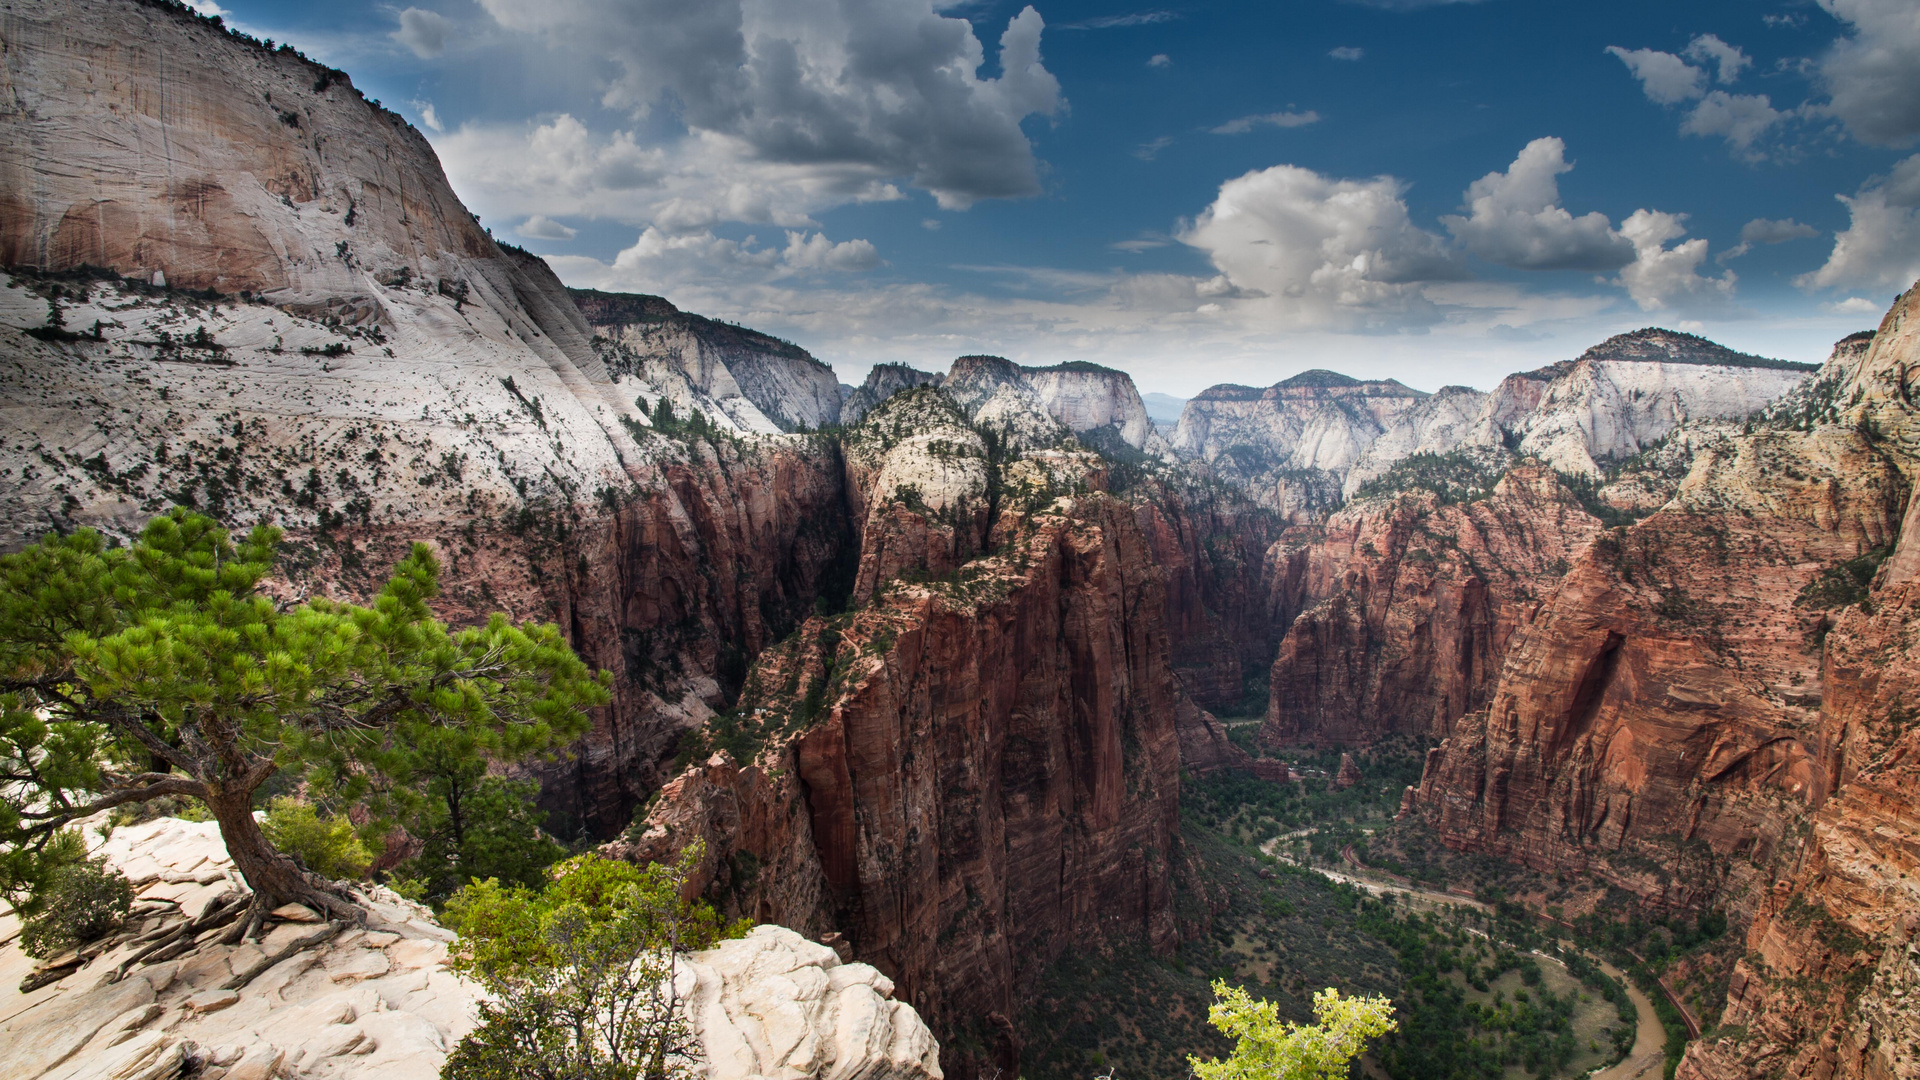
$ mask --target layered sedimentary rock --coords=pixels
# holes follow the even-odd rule
[[[1603,466],[1654,447],[1684,425],[1713,420],[1743,420],[1794,387],[1810,367],[1738,353],[1693,335],[1651,328],[1610,338],[1576,359],[1510,376],[1490,393],[1454,386],[1429,395],[1392,381],[1363,382],[1328,371],[1309,371],[1265,389],[1235,386],[1212,387],[1189,402],[1171,440],[1177,453],[1202,460],[1260,501],[1301,520],[1332,509],[1413,454],[1462,455],[1495,472],[1518,458],[1535,457],[1571,475],[1598,476]]]
[[[1697,462],[1672,503],[1637,525],[1603,534],[1578,558],[1567,578],[1512,646],[1489,708],[1463,718],[1430,759],[1417,798],[1420,811],[1448,842],[1506,855],[1548,869],[1587,867],[1650,898],[1683,907],[1716,902],[1750,910],[1788,844],[1796,821],[1847,783],[1826,703],[1838,672],[1826,643],[1857,582],[1901,533],[1917,436],[1902,382],[1915,347],[1903,327],[1909,299],[1890,315],[1867,360],[1841,352],[1834,363],[1855,365],[1842,396],[1855,403],[1847,422],[1800,430],[1774,425],[1735,437]]]
[[[850,425],[858,422],[870,411],[882,402],[902,391],[925,385],[938,386],[944,379],[943,374],[921,371],[905,364],[895,363],[882,363],[873,365],[861,387],[849,389],[843,396],[841,421]]]
[[[1064,948],[1091,936],[1170,947],[1174,939],[1171,886],[1183,725],[1197,751],[1207,743],[1206,718],[1185,697],[1169,663],[1163,580],[1129,503],[1099,492],[1037,500],[1030,510],[1006,509],[994,523],[992,553],[935,580],[887,582],[856,614],[812,623],[756,665],[734,722],[762,747],[748,763],[719,756],[671,781],[625,851],[657,858],[697,838],[707,844],[708,893],[727,909],[796,927],[811,935],[843,934],[854,954],[880,967],[946,1038],[961,1035],[988,1057],[965,1067],[1015,1066],[1019,1041],[1005,1020],[1018,1012],[1018,990]]]
[[[1127,492],[1157,565],[1166,574],[1166,621],[1171,643],[1171,661],[1189,695],[1202,707],[1221,711],[1242,703],[1247,675],[1271,664],[1275,626],[1272,600],[1261,587],[1266,551],[1280,533],[1278,518],[1229,487],[1199,482],[1184,472],[1172,471],[1140,482]],[[1193,755],[1188,754],[1188,767],[1197,767]]]
[[[568,290],[589,325],[606,343],[601,356],[612,374],[631,373],[658,390],[652,408],[662,393],[682,417],[696,407],[726,418],[743,431],[766,432],[821,428],[841,422],[841,393],[832,369],[794,344],[749,329],[683,312],[661,297],[582,290]]]
[[[0,978],[0,1057],[6,1076],[20,1080],[194,1076],[206,1080],[262,1080],[291,1076],[356,1080],[431,1080],[439,1075],[450,1049],[475,1026],[479,988],[448,970],[449,933],[425,910],[380,887],[365,892],[370,921],[269,966],[238,989],[225,986],[293,943],[324,930],[317,915],[295,904],[275,913],[261,942],[226,946],[207,941],[149,962],[136,960],[142,933],[159,934],[248,893],[212,825],[164,818],[91,836],[95,854],[126,874],[138,891],[133,921],[118,934],[38,964],[20,952],[14,916],[1,917]],[[845,964],[833,950],[780,927],[765,926],[682,960],[675,981],[708,1080],[741,1080],[762,1076],[942,1080],[938,1044],[912,1007],[891,999],[891,983],[869,964]]]
[[[1286,631],[1271,669],[1265,737],[1272,742],[1326,741],[1362,745],[1394,732],[1439,739],[1463,713],[1485,706],[1515,634],[1531,617],[1600,528],[1548,467],[1532,463],[1513,469],[1483,498],[1451,504],[1426,491],[1360,501],[1331,516],[1324,525],[1294,528],[1269,553],[1272,602]]]
[[[1920,508],[1910,500],[1898,544],[1858,601],[1826,611],[1815,763],[1828,798],[1814,798],[1799,865],[1758,898],[1745,956],[1733,971],[1721,1030],[1690,1047],[1678,1074],[1690,1080],[1719,1080],[1758,1075],[1876,1080],[1920,1076],[1920,797],[1920,726],[1913,723],[1920,682],[1912,633],[1920,618]],[[1920,435],[1911,419],[1909,372],[1920,345],[1914,290],[1891,311],[1866,349],[1857,337],[1843,341],[1815,388],[1779,418],[1789,424],[1835,421],[1868,427],[1912,476]]]
[[[1100,451],[1124,449],[1159,454],[1166,450],[1130,377],[1123,372],[1084,362],[1071,362],[1049,367],[1026,367],[995,356],[973,355],[958,358],[946,374],[925,373],[902,364],[876,364],[865,383],[846,398],[846,420],[852,424],[895,393],[921,386],[938,386],[970,417],[986,426],[1006,429],[1030,449],[1050,445],[1071,433]]]
[[[426,141],[398,118],[365,102],[340,73],[236,37],[182,9],[123,0],[63,0],[8,8],[6,79],[21,107],[0,114],[0,200],[12,277],[0,293],[0,514],[7,548],[84,525],[125,536],[169,504],[193,505],[238,526],[269,519],[289,527],[288,592],[364,597],[412,540],[433,542],[446,568],[441,614],[460,621],[495,611],[558,622],[590,662],[616,672],[615,701],[547,790],[558,830],[613,833],[652,789],[680,731],[730,703],[752,655],[795,625],[823,595],[837,603],[851,585],[854,549],[839,451],[828,439],[775,436],[746,443],[654,429],[647,406],[679,385],[638,367],[608,369],[608,351],[543,262],[492,242],[454,197]]]
[[[1601,461],[1629,457],[1647,449],[1689,421],[1745,419],[1801,382],[1811,367],[1742,354],[1693,335],[1651,328],[1610,338],[1574,360],[1509,378],[1496,389],[1474,441],[1482,445],[1508,444],[1519,454],[1536,456],[1571,474],[1594,475]]]
[[[1372,443],[1430,396],[1392,380],[1363,382],[1330,371],[1316,370],[1299,374],[1265,389],[1227,385],[1212,387],[1189,400],[1170,440],[1176,453],[1207,462],[1218,474],[1246,490],[1256,501],[1293,515],[1338,506],[1343,478]]]

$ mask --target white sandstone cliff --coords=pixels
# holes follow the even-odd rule
[[[1266,388],[1215,386],[1189,401],[1171,440],[1176,453],[1203,461],[1265,504],[1292,514],[1330,509],[1410,455],[1465,452],[1491,466],[1519,457],[1535,457],[1566,473],[1596,476],[1607,461],[1624,459],[1655,446],[1681,429],[1745,419],[1801,383],[1811,368],[1738,353],[1693,335],[1651,328],[1611,338],[1572,361],[1509,376],[1491,394],[1456,386],[1428,395],[1393,381],[1363,382],[1327,371],[1310,371]]]
[[[366,894],[374,915],[365,929],[351,929],[281,960],[237,990],[225,985],[300,939],[326,929],[315,914],[297,906],[282,909],[261,944],[213,945],[214,929],[180,952],[165,950],[114,975],[143,945],[247,890],[225,855],[214,825],[166,818],[91,836],[98,853],[127,874],[138,890],[133,921],[120,934],[40,964],[20,952],[14,916],[0,916],[0,1078],[7,1080],[172,1080],[264,1080],[307,1077],[341,1080],[435,1080],[448,1052],[474,1025],[477,989],[446,968],[449,934],[425,910],[379,887]],[[832,950],[778,926],[760,926],[742,938],[685,958],[675,979],[704,1057],[694,1068],[709,1080],[941,1080],[937,1043],[913,1008],[891,999],[891,981],[867,964],[844,964]],[[16,988],[37,974],[42,984],[23,994]]]

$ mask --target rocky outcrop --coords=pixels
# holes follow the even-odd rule
[[[1910,638],[1920,614],[1920,511],[1910,499],[1897,546],[1859,599],[1827,611],[1821,659],[1821,701],[1814,745],[1818,779],[1799,865],[1757,898],[1745,956],[1732,973],[1721,1029],[1690,1047],[1678,1074],[1688,1080],[1718,1080],[1757,1075],[1875,1080],[1920,1076],[1920,977],[1920,750],[1920,727],[1912,723],[1920,679]],[[1920,434],[1912,420],[1907,374],[1920,347],[1916,289],[1901,297],[1864,350],[1857,335],[1842,342],[1810,394],[1778,413],[1777,421],[1789,427],[1832,422],[1867,427],[1912,475]]]
[[[1019,993],[1063,948],[1095,938],[1170,947],[1176,937],[1170,898],[1181,751],[1176,716],[1189,709],[1168,660],[1162,579],[1129,504],[1098,492],[1001,513],[992,536],[993,555],[974,559],[938,581],[889,583],[858,613],[813,623],[757,664],[733,725],[761,748],[742,765],[720,756],[672,781],[624,850],[637,857],[658,858],[699,837],[708,845],[708,893],[729,910],[781,922],[813,935],[844,934],[853,954],[878,966],[948,1041],[961,1038],[1004,1068],[1014,1069],[1018,1042],[1003,1026],[1018,1011]]]
[[[905,572],[948,574],[983,550],[992,521],[989,482],[996,467],[985,441],[946,394],[929,388],[890,397],[845,434],[843,445],[847,471],[849,502],[856,519],[860,556],[853,596],[858,603],[868,600],[879,586]]]
[[[1811,370],[1810,366],[1746,356],[1692,335],[1649,329],[1609,339],[1573,361],[1507,379],[1493,394],[1483,423],[1473,440],[1484,446],[1505,445],[1576,475],[1598,475],[1601,462],[1626,458],[1651,447],[1690,421],[1739,420],[1759,411],[1800,383]]]
[[[169,504],[192,505],[238,525],[268,519],[289,528],[286,592],[364,598],[412,540],[432,542],[446,568],[439,612],[458,622],[496,611],[557,622],[589,661],[616,673],[615,697],[573,759],[547,777],[556,831],[613,835],[654,788],[681,732],[732,702],[751,657],[827,599],[836,606],[851,588],[856,550],[838,447],[825,437],[773,436],[747,441],[653,428],[649,405],[681,386],[654,369],[616,365],[544,262],[492,242],[454,198],[426,141],[396,117],[363,101],[341,74],[231,34],[181,8],[126,0],[59,0],[10,10],[5,77],[25,107],[0,115],[0,195],[14,270],[0,297],[0,547],[87,525],[124,537]],[[765,345],[768,361],[816,369]],[[729,340],[766,345],[743,330]]]
[[[844,393],[842,407],[842,422],[849,425],[857,423],[870,411],[893,395],[916,387],[928,385],[939,386],[944,379],[943,374],[921,371],[902,363],[882,363],[873,365],[861,386]]]
[[[158,1080],[189,1075],[206,1080],[270,1080],[275,1077],[424,1080],[437,1077],[450,1048],[474,1027],[479,990],[447,969],[450,934],[425,910],[380,887],[366,893],[370,925],[342,932],[273,963],[286,946],[326,930],[316,914],[295,905],[277,912],[262,941],[229,946],[213,943],[211,933],[141,961],[141,945],[247,891],[221,846],[215,825],[164,818],[92,836],[96,854],[126,874],[139,891],[132,923],[118,935],[37,965],[20,952],[14,916],[0,916],[0,1057],[9,1078]],[[886,1080],[942,1080],[937,1043],[911,1006],[891,1000],[892,984],[868,964],[845,964],[834,951],[778,926],[765,926],[680,961],[675,981],[702,1055],[695,1068],[710,1080],[772,1076]],[[37,970],[39,986],[23,994],[14,988]],[[229,989],[236,976],[257,971],[245,985]]]
[[[1176,453],[1208,463],[1219,475],[1245,489],[1257,502],[1296,517],[1339,505],[1344,477],[1374,441],[1431,396],[1392,380],[1364,382],[1328,371],[1314,369],[1263,389],[1229,385],[1212,387],[1189,400],[1170,441]]]
[[[1235,386],[1214,386],[1189,402],[1171,441],[1176,452],[1202,461],[1264,503],[1303,521],[1337,506],[1414,454],[1461,455],[1496,473],[1516,458],[1535,457],[1570,475],[1598,476],[1604,466],[1655,447],[1684,425],[1715,420],[1743,420],[1796,386],[1810,367],[1742,354],[1693,335],[1648,328],[1611,338],[1571,361],[1507,377],[1491,394],[1456,386],[1428,395],[1394,381],[1362,382],[1330,371],[1308,371],[1264,390]]]
[[[630,374],[658,389],[648,409],[652,410],[662,394],[682,417],[697,408],[728,420],[740,430],[761,433],[821,428],[841,422],[841,393],[832,369],[794,344],[746,328],[683,312],[661,297],[570,289],[569,294],[594,332],[603,342],[602,357],[612,375]]]
[[[1042,410],[1068,430],[1089,439],[1098,449],[1102,440],[1111,439],[1133,450],[1159,451],[1163,447],[1130,376],[1119,371],[1084,362],[1069,362],[1049,367],[1026,367],[992,356],[962,356],[955,361],[941,384],[959,405],[973,416],[991,399],[1012,395],[1037,402]]]
[[[1838,611],[1852,601],[1858,567],[1873,565],[1902,531],[1919,428],[1912,420],[1902,376],[1914,353],[1902,301],[1843,395],[1856,403],[1846,422],[1800,431],[1783,424],[1735,437],[1697,462],[1672,503],[1643,522],[1597,539],[1512,646],[1488,709],[1463,718],[1430,760],[1416,800],[1420,811],[1448,842],[1556,869],[1587,867],[1647,897],[1679,907],[1719,902],[1750,911],[1759,903],[1778,859],[1792,856],[1793,823],[1848,782],[1827,722],[1836,651],[1828,648]]]
[[[1452,503],[1426,491],[1355,501],[1319,526],[1296,527],[1275,544],[1268,557],[1277,624],[1286,628],[1269,676],[1269,701],[1263,735],[1271,743],[1327,742],[1361,746],[1394,732],[1435,739],[1445,736],[1455,718],[1486,705],[1511,643],[1600,528],[1549,468],[1532,463],[1511,470],[1485,497]]]

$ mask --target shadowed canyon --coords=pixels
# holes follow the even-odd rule
[[[641,863],[703,845],[690,887],[727,916],[780,925],[821,944],[925,1020],[948,1078],[1039,1075],[1031,1003],[1058,966],[1107,949],[1172,960],[1232,907],[1191,832],[1196,785],[1231,776],[1333,789],[1381,781],[1364,753],[1397,746],[1418,766],[1396,790],[1399,833],[1563,884],[1576,876],[1659,917],[1725,916],[1734,955],[1710,1024],[1679,1051],[1683,1079],[1920,1077],[1920,416],[1909,383],[1920,366],[1920,292],[1909,291],[1816,370],[1651,327],[1509,376],[1492,389],[1421,390],[1314,369],[1265,387],[1215,385],[1157,426],[1127,373],[1081,361],[1040,367],[966,354],[943,373],[881,363],[856,387],[796,344],[646,295],[567,288],[543,260],[491,236],[456,196],[426,138],[335,70],[165,2],[62,0],[0,5],[8,104],[0,116],[0,544],[11,550],[86,526],[123,541],[172,505],[288,530],[275,597],[366,601],[413,542],[427,541],[446,568],[435,614],[463,626],[494,612],[555,623],[588,665],[611,672],[610,700],[565,755],[529,766],[553,837]],[[1344,766],[1301,779],[1307,754],[1348,753]]]

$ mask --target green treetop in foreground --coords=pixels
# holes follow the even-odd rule
[[[453,897],[447,910],[448,924],[459,933],[452,967],[487,991],[479,1006],[479,1026],[451,1051],[442,1072],[443,1080],[688,1080],[699,1053],[675,979],[675,958],[745,932],[748,923],[724,924],[706,901],[683,899],[688,874],[704,851],[697,842],[684,851],[677,863],[637,866],[588,853],[553,866],[549,883],[537,891],[492,880],[472,882]]]
[[[428,546],[416,543],[368,607],[320,599],[282,606],[260,591],[276,561],[280,530],[259,525],[237,543],[208,517],[178,509],[151,522],[131,546],[113,549],[89,529],[0,558],[0,892],[19,906],[72,845],[58,839],[68,823],[105,809],[169,796],[199,799],[218,823],[226,847],[255,894],[255,915],[295,900],[337,917],[358,921],[362,911],[343,890],[274,849],[253,817],[256,793],[275,775],[305,782],[312,793],[385,811],[416,802],[428,752],[505,762],[567,744],[589,727],[584,709],[608,702],[608,674],[590,671],[551,624],[514,625],[497,613],[484,625],[453,631],[434,617],[426,602],[437,593],[439,566]]]
[[[1343,997],[1331,987],[1313,995],[1313,1006],[1318,1025],[1304,1025],[1280,1021],[1275,1003],[1255,1000],[1243,989],[1217,980],[1213,986],[1217,1000],[1209,1009],[1209,1023],[1238,1042],[1232,1054],[1224,1060],[1210,1062],[1189,1058],[1197,1080],[1346,1080],[1350,1061],[1364,1051],[1368,1039],[1396,1030],[1392,1004],[1384,997]]]

